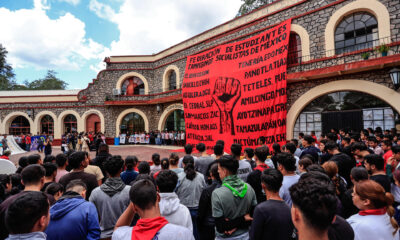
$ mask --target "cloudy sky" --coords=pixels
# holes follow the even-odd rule
[[[106,56],[119,55],[136,55],[156,53],[204,31],[234,18],[241,4],[241,0],[0,0],[0,43],[9,51],[7,60],[13,66],[17,82],[21,83],[25,80],[31,81],[45,76],[48,69],[55,70],[60,78],[69,84],[68,89],[75,89],[86,88],[87,84],[96,76],[98,71],[104,68],[102,61]]]

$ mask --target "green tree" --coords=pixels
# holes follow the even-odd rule
[[[241,6],[237,14],[237,16],[241,16],[246,14],[266,4],[268,4],[273,2],[276,0],[242,0],[242,2],[244,2]]]
[[[46,75],[43,79],[38,79],[31,82],[25,81],[24,83],[29,90],[65,90],[68,84],[56,76],[57,72],[50,70],[49,69]]]
[[[6,58],[8,52],[7,51],[0,43],[0,90],[11,90],[15,84],[14,77],[15,75],[11,66],[7,63]]]

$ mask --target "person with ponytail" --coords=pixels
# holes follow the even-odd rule
[[[205,180],[203,174],[195,171],[194,164],[194,159],[191,155],[186,155],[183,159],[184,172],[180,173],[178,176],[179,181],[177,187],[176,192],[182,204],[186,206],[189,210],[191,214],[193,225],[193,234],[196,240],[200,239],[199,238],[197,230],[197,216],[200,197],[203,190],[206,186]]]
[[[394,201],[393,195],[391,193],[385,192],[384,188],[378,183],[372,180],[367,180],[356,183],[354,187],[353,194],[353,204],[360,210],[359,213],[352,216],[347,220],[354,230],[355,236],[354,240],[372,240],[383,239],[388,240],[393,239],[399,239],[398,225],[395,219],[393,218],[395,211],[392,205]]]
[[[167,158],[163,158],[160,163],[161,169],[161,170],[153,174],[153,176],[152,176],[155,181],[157,177],[160,172],[164,170],[169,170],[169,159]]]
[[[130,185],[131,182],[135,180],[139,173],[135,170],[137,169],[136,167],[138,163],[138,160],[136,156],[127,156],[125,160],[125,166],[126,170],[121,173],[121,178],[126,185]]]

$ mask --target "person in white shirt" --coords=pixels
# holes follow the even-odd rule
[[[353,204],[360,210],[359,213],[354,215],[347,219],[348,222],[354,230],[355,236],[354,240],[375,240],[379,239],[392,240],[399,240],[399,227],[395,219],[393,218],[394,210],[392,205],[394,201],[392,194],[386,193],[383,187],[378,183],[372,180],[366,180],[355,183],[353,194]]]
[[[298,182],[300,176],[295,173],[296,169],[296,161],[294,157],[289,153],[279,153],[275,156],[277,156],[278,169],[282,174],[284,176],[283,180],[282,185],[279,192],[280,197],[290,206],[292,206],[292,202],[291,197],[289,192],[289,188],[294,184]]]

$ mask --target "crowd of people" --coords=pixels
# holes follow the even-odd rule
[[[118,155],[111,155],[106,144],[100,142],[96,157],[91,159],[87,151],[69,151],[55,156],[49,155],[43,159],[37,154],[19,158],[19,167],[14,174],[0,176],[0,239],[137,239],[235,239],[298,239],[302,240],[323,239],[354,239],[358,240],[399,239],[400,207],[400,137],[390,132],[382,132],[379,128],[374,131],[364,130],[360,132],[341,130],[319,136],[299,134],[299,139],[292,139],[282,146],[274,143],[270,149],[265,143],[265,137],[258,138],[259,146],[255,148],[243,148],[239,143],[226,147],[224,141],[218,140],[213,148],[213,155],[207,153],[205,144],[199,143],[195,147],[199,154],[193,154],[193,145],[184,145],[185,156],[180,157],[175,153],[164,159],[157,153],[152,154],[151,161],[130,156],[123,159]]]
[[[131,132],[121,133],[119,137],[120,141],[120,144],[146,144],[167,145],[172,145],[183,146],[185,143],[185,131],[177,131],[171,130],[172,131],[163,130],[165,131],[154,130],[156,131],[144,132],[146,131],[140,132]]]

